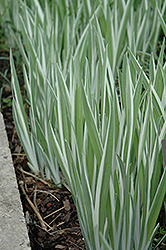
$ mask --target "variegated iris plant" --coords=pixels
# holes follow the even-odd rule
[[[152,240],[156,230],[156,223],[164,197],[166,188],[166,170],[162,164],[161,141],[166,136],[166,109],[165,94],[166,70],[164,59],[165,39],[156,65],[154,56],[159,34],[160,23],[155,20],[160,20],[164,28],[163,14],[165,10],[166,1],[158,1],[158,6],[145,0],[136,3],[130,0],[126,1],[77,1],[55,1],[51,6],[48,0],[42,5],[39,0],[34,0],[34,4],[30,8],[21,0],[20,28],[22,36],[16,39],[22,53],[25,64],[23,68],[25,83],[29,105],[29,117],[25,112],[13,61],[11,53],[12,84],[14,97],[13,104],[13,112],[17,131],[29,161],[30,166],[34,172],[40,171],[53,179],[55,183],[60,183],[59,165],[71,190],[77,208],[80,224],[87,248],[93,250],[107,249],[112,250],[145,250],[152,249]],[[142,61],[146,55],[149,59],[149,64],[145,71],[134,55],[139,49]],[[154,54],[148,55],[152,47]],[[116,65],[120,68],[116,74]],[[125,54],[128,45],[130,48]]]

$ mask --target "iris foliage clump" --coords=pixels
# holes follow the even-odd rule
[[[17,11],[19,15],[15,18],[8,12],[9,23],[8,28],[10,34],[19,47],[24,61],[23,70],[28,102],[28,115],[25,111],[13,60],[12,52],[10,58],[11,64],[13,97],[13,112],[16,129],[28,158],[30,168],[36,173],[41,172],[43,177],[52,178],[56,184],[61,182],[59,166],[71,190],[77,209],[80,224],[87,248],[93,250],[107,249],[112,250],[145,250],[152,249],[152,241],[157,229],[156,223],[165,194],[166,186],[166,170],[163,164],[161,141],[165,138],[166,132],[166,86],[165,41],[164,38],[159,53],[157,49],[158,42],[161,37],[161,29],[166,35],[166,28],[164,17],[166,6],[166,1],[146,1],[119,0],[111,1],[107,0],[99,1],[82,0],[42,1],[37,0],[25,1],[15,1]],[[1,9],[5,11],[10,1],[6,1],[6,5],[0,0]],[[13,24],[18,33],[13,32]]]

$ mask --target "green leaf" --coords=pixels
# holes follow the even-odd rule
[[[158,7],[157,6],[157,11],[158,15],[162,28],[165,35],[166,37],[166,25],[162,15]]]
[[[131,51],[129,47],[128,49],[130,56],[130,58],[134,66],[134,67],[138,73],[139,74],[141,73],[143,78],[142,79],[144,83],[145,88],[147,89],[149,86],[149,80],[142,68],[138,61]]]
[[[91,142],[96,158],[97,158],[98,166],[100,166],[101,160],[102,159],[103,147],[101,142],[100,135],[98,131],[94,116],[88,100],[84,89],[82,85],[82,96],[83,102],[84,114],[87,126],[88,132]]]
[[[166,193],[166,169],[165,167],[160,181],[154,198],[149,213],[147,233],[147,239],[148,241],[152,233],[158,217],[162,204],[164,197]]]
[[[143,153],[145,146],[146,141],[148,133],[148,128],[150,120],[151,109],[150,104],[150,96],[147,96],[147,105],[145,111],[145,115],[143,123],[141,125],[141,131],[139,139],[138,154],[138,169],[140,168],[143,155]]]

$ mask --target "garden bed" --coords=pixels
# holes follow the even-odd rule
[[[149,2],[146,7],[143,0],[138,6],[129,1],[120,4],[116,0],[112,5],[100,3],[93,5],[89,1],[88,12],[83,0],[82,6],[78,0],[75,7],[70,1],[60,1],[58,5],[54,2],[42,4],[37,0],[26,6],[26,1],[14,4],[15,8],[14,13],[20,13],[20,20],[11,18],[17,32],[16,36],[12,31],[14,27],[10,27],[13,49],[10,54],[6,48],[1,58],[3,76],[2,85],[4,86],[2,100],[2,108],[7,128],[12,155],[30,236],[32,249],[86,249],[77,216],[76,207],[87,249],[154,249],[162,249],[166,246],[160,241],[165,233],[165,211],[162,203],[164,199],[166,186],[166,170],[163,165],[161,141],[165,138],[166,133],[165,72],[165,39],[163,40],[159,55],[157,51],[160,32],[160,22],[166,36],[166,24],[162,17],[166,9],[166,2],[158,6]],[[12,118],[11,109],[12,99],[10,83],[11,79],[9,65],[9,56],[11,68],[13,96],[13,114],[16,128],[23,147],[18,139]],[[15,39],[22,54],[16,53]],[[24,62],[23,70],[24,78],[22,75],[22,62]],[[66,184],[62,176],[62,172],[66,179]],[[161,224],[156,226],[157,220]],[[41,173],[37,176],[32,173]],[[53,178],[54,183],[48,179]],[[21,27],[17,24],[21,21]],[[28,165],[33,172],[29,170]]]
[[[20,188],[21,199],[27,224],[32,250],[39,249],[85,249],[86,248],[78,221],[76,208],[73,201],[71,194],[68,189],[62,186],[62,189],[55,187],[53,183],[49,182],[47,184],[38,179],[32,173],[27,165],[27,159],[17,135],[13,120],[12,109],[10,103],[12,93],[9,85],[5,85],[2,98],[2,110],[10,147],[18,183],[22,180],[25,188],[26,186],[26,194],[33,203],[35,202],[42,218],[48,217],[45,220],[49,226],[47,226],[47,230],[43,229],[36,214],[28,202]],[[155,241],[158,242],[164,234],[166,230],[165,215],[165,210],[163,205],[157,222],[160,223],[160,229]],[[165,249],[166,245],[162,242],[162,246],[157,249]],[[6,68],[9,72],[9,63]]]

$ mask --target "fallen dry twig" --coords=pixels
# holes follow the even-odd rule
[[[25,171],[25,169],[24,171],[20,165],[19,167],[16,168],[21,171],[21,172],[34,178],[47,185],[50,187],[52,186],[47,182],[39,177],[31,173]]]
[[[26,198],[29,204],[35,213],[38,218],[42,228],[46,230],[47,232],[46,228],[45,223],[42,218],[40,214],[37,210],[36,208],[29,198],[25,191],[24,186],[24,182],[23,181],[19,181],[19,184],[21,189],[23,193],[24,195],[25,193],[25,198]]]

